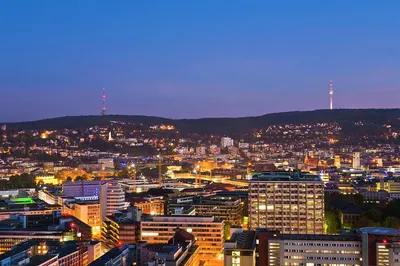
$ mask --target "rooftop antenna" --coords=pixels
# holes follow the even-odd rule
[[[333,83],[331,79],[330,82],[330,89],[329,93],[330,97],[330,110],[334,109],[333,108]]]
[[[102,111],[101,113],[104,117],[106,114],[106,99],[105,88],[103,88],[102,97]]]

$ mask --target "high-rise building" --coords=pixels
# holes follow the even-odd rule
[[[229,137],[222,137],[221,140],[221,148],[224,148],[229,147],[234,145],[233,139],[232,139]]]
[[[298,172],[293,173],[287,172],[270,172],[266,173],[255,174],[249,182],[249,225],[251,229],[262,228],[267,228],[271,230],[278,230],[283,233],[288,234],[324,234],[324,184],[320,177],[308,175],[302,175]]]
[[[165,243],[173,237],[177,228],[183,229],[191,234],[195,237],[200,248],[200,254],[210,259],[217,259],[222,254],[224,231],[224,222],[216,220],[210,216],[185,216],[187,215],[180,216],[154,216],[147,220],[141,222],[141,240],[150,243]]]
[[[360,152],[354,152],[353,155],[352,167],[355,169],[359,169],[361,168],[360,157]]]
[[[101,209],[100,209],[102,220],[104,221],[106,217],[112,215],[115,211],[125,209],[125,193],[117,181],[108,181],[101,184],[100,191],[100,203]]]

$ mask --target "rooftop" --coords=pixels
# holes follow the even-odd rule
[[[400,230],[398,229],[393,228],[375,227],[364,227],[366,228],[361,228],[359,229],[361,233],[365,234],[380,235],[387,235],[396,236],[400,236]]]
[[[248,182],[269,181],[279,181],[288,182],[293,181],[312,182],[322,182],[322,179],[317,175],[304,174],[298,171],[291,172],[287,171],[281,171],[279,172],[264,172],[253,174],[251,180]]]

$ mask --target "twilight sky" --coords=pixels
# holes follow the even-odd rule
[[[90,0],[21,0],[17,1],[1,1],[0,7],[0,122],[32,120],[67,115],[101,114],[101,87],[107,87],[107,110],[113,114],[138,114],[182,118],[259,115],[272,112],[321,109],[328,108],[329,78],[334,80],[334,108],[379,108],[400,107],[400,16],[400,0],[335,0],[331,1],[313,0],[246,1],[242,0],[155,0],[151,1],[121,0],[116,1]]]

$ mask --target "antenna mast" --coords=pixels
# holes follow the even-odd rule
[[[105,88],[103,88],[102,99],[102,111],[101,113],[104,117],[106,114],[106,99]]]
[[[330,89],[329,93],[330,97],[330,110],[334,109],[333,108],[333,83],[331,79],[330,82]]]

